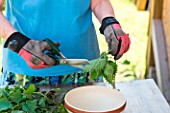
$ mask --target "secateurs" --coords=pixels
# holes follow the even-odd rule
[[[85,64],[89,64],[89,61],[86,59],[67,59],[61,52],[55,44],[55,43],[50,40],[50,39],[47,38],[43,41],[46,41],[52,48],[52,50],[48,51],[46,54],[56,60],[57,64],[56,62],[56,65],[63,64],[64,64],[80,68],[82,68],[82,65]]]

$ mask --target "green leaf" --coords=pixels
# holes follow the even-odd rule
[[[62,84],[68,84],[68,83],[73,81],[74,80],[74,76],[72,75],[65,75],[62,79]]]
[[[0,94],[0,98],[4,97],[2,96],[4,95]]]
[[[34,84],[30,84],[28,88],[24,91],[24,94],[32,94],[36,89],[35,85]]]
[[[14,105],[14,103],[12,109],[15,110],[21,110],[22,106],[22,103],[19,103]]]
[[[86,73],[91,71],[91,66],[92,65],[88,64],[84,66],[82,70],[83,70],[83,73]]]
[[[53,105],[53,100],[48,98],[47,101],[47,103],[51,105],[52,103]]]
[[[122,63],[125,65],[130,65],[130,61],[126,60]]]
[[[23,100],[26,100],[24,99],[28,100],[32,100],[33,99],[32,94],[23,94]]]
[[[0,93],[3,97],[7,97],[8,94],[7,93],[5,90],[6,89],[0,88]]]
[[[43,113],[39,110],[36,110],[36,113]]]
[[[91,79],[93,79],[91,80],[97,79],[98,75],[96,72],[97,71],[93,71],[92,73],[91,71],[90,78]]]
[[[64,105],[62,104],[60,104],[56,111],[59,113],[68,113]]]
[[[91,72],[96,71],[97,72],[102,70],[106,64],[106,59],[102,59],[101,58],[93,60],[89,63],[91,64],[86,65],[83,69],[83,72]]]
[[[134,75],[131,74],[128,74],[124,75],[124,77],[129,77]]]
[[[14,92],[18,92],[19,93],[23,92],[24,89],[22,88],[19,87],[21,86],[15,86],[13,89]]]
[[[45,102],[44,98],[41,98],[38,103],[39,106],[45,107]]]
[[[0,101],[0,111],[10,109],[8,108],[12,108],[12,104],[10,102],[7,98],[1,98]]]
[[[104,59],[98,59],[93,61],[92,62],[93,68],[91,68],[97,72],[100,71],[104,68],[106,64],[106,60]]]
[[[109,64],[112,66],[113,70],[113,75],[116,75],[117,71],[117,64],[115,62],[111,61],[109,61]]]
[[[112,66],[112,64],[111,66],[108,62],[107,65],[105,67],[104,71],[104,75],[106,75],[105,78],[107,81],[108,82],[112,84],[113,78],[114,78],[113,74],[114,70]]]
[[[21,102],[22,98],[22,94],[18,92],[12,92],[9,96],[10,100],[16,102],[17,103]]]
[[[109,55],[105,52],[102,52],[101,55],[101,57],[99,58],[103,59],[108,60],[108,56],[106,55]]]
[[[8,85],[5,87],[5,91],[8,93],[11,91]]]
[[[30,100],[25,101],[27,102],[22,103],[22,110],[29,113],[35,113],[35,110],[37,107],[36,103],[35,103]]]
[[[18,110],[14,110],[16,111],[12,111],[11,113],[23,113],[25,112]]]

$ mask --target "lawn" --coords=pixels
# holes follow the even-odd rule
[[[131,42],[131,46],[129,51],[118,61],[117,62],[119,66],[118,67],[119,76],[117,76],[118,80],[129,80],[134,79],[133,76],[129,76],[130,75],[135,75],[139,78],[141,78],[144,76],[145,68],[146,57],[147,39],[147,31],[148,25],[149,15],[148,11],[138,11],[136,10],[136,6],[130,1],[132,0],[110,0],[114,8],[116,17],[119,22],[120,22],[122,27],[126,33],[130,34]],[[97,19],[93,16],[93,19],[97,33],[98,39],[99,44],[101,52],[103,51],[107,51],[107,44],[103,35],[100,34],[99,31],[100,24]],[[129,66],[123,65],[120,63],[127,59],[127,60],[131,61]],[[2,57],[2,50],[0,50],[0,60]],[[123,78],[124,75],[128,76],[130,77]],[[0,63],[0,68],[1,66],[1,61]],[[0,49],[2,48],[1,46]],[[123,75],[122,73],[123,71]]]

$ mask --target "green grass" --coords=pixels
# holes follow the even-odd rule
[[[130,1],[132,0],[110,0],[114,8],[116,17],[117,19],[121,24],[121,25],[125,32],[130,34],[131,41],[131,45],[130,49],[118,62],[119,67],[118,65],[119,76],[117,76],[118,80],[129,80],[133,79],[133,76],[125,78],[122,76],[124,75],[119,73],[122,72],[122,71],[127,74],[135,73],[139,78],[142,78],[144,76],[145,68],[146,57],[147,39],[147,35],[148,25],[149,15],[148,11],[138,11],[136,10],[136,6]],[[105,37],[99,33],[99,30],[100,24],[96,18],[94,16],[93,19],[95,26],[98,38],[98,40],[101,52],[103,51],[107,51],[107,44],[105,41]],[[128,60],[131,62],[130,66],[125,66],[120,64],[119,62],[123,62],[126,58]],[[1,59],[2,51],[0,46],[0,57]],[[128,67],[130,70],[130,72],[125,70],[127,70]],[[1,67],[1,63],[0,61],[0,65]]]

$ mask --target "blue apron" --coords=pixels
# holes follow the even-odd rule
[[[42,40],[48,38],[55,42],[60,42],[60,49],[63,54],[68,58],[72,58],[81,59],[81,58],[90,60],[98,58],[100,54],[96,35],[94,27],[92,20],[92,13],[90,9],[90,0],[33,0],[6,0],[6,17],[10,22],[17,30],[30,38],[34,40]],[[56,76],[68,74],[75,72],[81,71],[80,69],[65,65],[53,66],[49,68],[40,69],[38,70],[30,68],[23,59],[17,54],[6,48],[3,48],[3,67],[4,71],[7,71],[19,74],[23,74],[33,76]],[[4,45],[4,40],[3,43]]]

